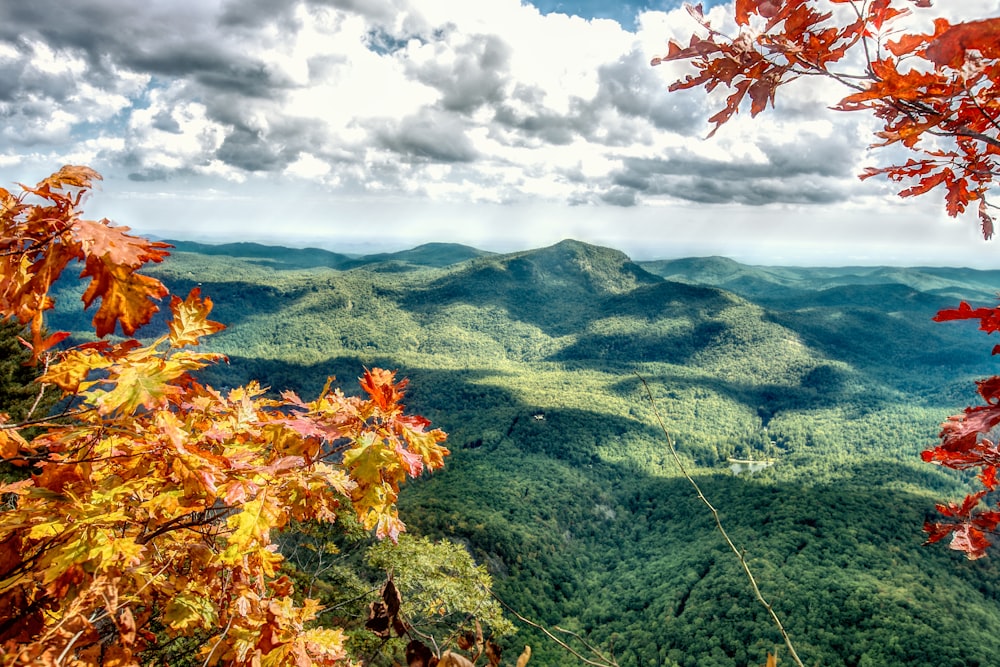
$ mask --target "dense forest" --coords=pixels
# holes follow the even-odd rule
[[[229,325],[210,345],[230,358],[205,374],[216,387],[234,386],[252,379],[314,395],[333,374],[348,388],[367,366],[394,368],[411,380],[406,404],[449,433],[446,469],[405,488],[400,509],[412,533],[462,544],[493,576],[497,596],[526,617],[577,633],[627,665],[757,665],[782,642],[704,510],[670,459],[641,382],[647,380],[674,440],[750,561],[807,665],[988,665],[995,662],[995,637],[1000,635],[1000,571],[989,561],[969,562],[942,546],[923,547],[922,525],[939,499],[963,494],[963,479],[921,462],[917,453],[935,442],[941,420],[975,399],[974,379],[990,374],[990,340],[965,323],[934,324],[930,317],[961,299],[992,302],[1000,273],[961,269],[752,267],[718,257],[639,263],[614,250],[567,240],[549,248],[499,255],[445,243],[372,258],[242,244],[214,247],[182,242],[154,273],[178,295],[197,285],[217,303],[212,317]],[[577,660],[525,625],[502,642],[515,655],[531,643],[534,665],[578,664]],[[65,281],[52,327],[86,331],[72,294],[83,288]],[[773,459],[774,465],[752,476],[731,473],[728,458]]]

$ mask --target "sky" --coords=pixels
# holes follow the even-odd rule
[[[667,93],[668,84],[687,73],[680,64],[649,65],[672,38],[686,42],[697,26],[676,0],[290,0],[11,0],[0,24],[0,186],[37,182],[63,164],[86,164],[105,177],[85,207],[86,217],[110,219],[146,236],[215,242],[242,240],[352,252],[394,251],[429,242],[456,242],[500,252],[542,247],[568,237],[617,248],[637,259],[722,255],[753,264],[843,265],[874,264],[998,267],[996,242],[983,242],[973,215],[948,219],[938,194],[903,200],[887,181],[857,179],[864,167],[887,164],[894,154],[871,150],[873,119],[828,109],[846,93],[831,82],[805,81],[779,91],[776,108],[752,120],[743,112],[710,138],[707,118],[720,108],[720,97],[700,90]],[[907,19],[922,26],[941,13],[954,20],[1000,15],[1000,0],[946,0]],[[726,5],[703,3],[720,27]]]

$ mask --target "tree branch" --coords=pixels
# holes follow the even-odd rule
[[[656,406],[650,387],[644,378],[637,371],[635,374],[642,384],[644,388],[656,419],[665,437],[672,458],[682,474],[693,487],[698,497],[709,509],[715,521],[717,529],[732,552],[736,555],[749,582],[756,598],[766,610],[782,636],[794,662],[800,667],[805,667],[797,654],[791,639],[771,604],[763,597],[755,577],[752,572],[745,556],[745,551],[738,548],[734,543],[723,526],[718,510],[714,507],[704,494],[697,483],[687,470],[677,452],[673,441]]]
[[[589,659],[562,640],[545,627],[523,616],[502,600],[493,592],[493,597],[506,609],[522,622],[541,631],[554,642],[585,664],[594,667],[619,667],[613,657],[609,658],[589,644],[583,642],[589,652],[596,656],[597,660]],[[555,629],[580,639],[575,633],[555,627]]]

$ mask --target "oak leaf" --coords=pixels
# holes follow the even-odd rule
[[[207,319],[213,307],[213,301],[208,297],[201,299],[199,287],[192,289],[186,299],[182,300],[177,296],[172,297],[170,305],[173,317],[169,324],[170,333],[169,338],[171,346],[175,348],[198,345],[200,337],[209,335],[225,329],[225,325]]]
[[[92,279],[82,297],[85,307],[90,307],[95,300],[100,299],[101,303],[93,318],[96,335],[102,337],[115,332],[116,322],[126,336],[131,336],[142,326],[146,324],[159,309],[155,302],[168,294],[166,287],[157,279],[139,274],[130,268],[111,264],[102,259],[89,259],[81,275],[82,279],[89,277]]]

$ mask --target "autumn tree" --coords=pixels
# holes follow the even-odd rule
[[[395,507],[401,483],[443,465],[445,435],[402,407],[406,382],[385,369],[366,369],[360,379],[361,396],[350,396],[329,385],[311,401],[285,391],[277,399],[255,383],[223,392],[198,381],[197,371],[224,358],[198,349],[201,340],[224,328],[209,318],[213,303],[196,289],[183,298],[169,295],[163,283],[141,273],[142,266],[165,259],[169,246],[129,234],[129,228],[83,218],[79,207],[99,174],[84,167],[65,167],[34,186],[0,192],[0,316],[24,326],[28,360],[44,370],[39,380],[63,396],[59,415],[0,414],[0,457],[31,472],[29,478],[0,486],[12,507],[0,513],[0,665],[137,664],[161,637],[202,637],[195,660],[204,665],[328,665],[349,663],[342,629],[317,624],[318,602],[296,596],[273,536],[291,521],[331,522],[341,513],[353,513],[364,528],[392,541],[405,529]],[[93,307],[96,341],[65,348],[66,333],[45,333],[44,313],[53,306],[52,286],[67,267],[82,265],[84,307]],[[164,334],[154,340],[132,338],[168,298],[169,320]]]
[[[685,45],[671,40],[666,53],[651,62],[684,61],[695,71],[670,85],[672,91],[702,87],[707,91],[729,91],[720,110],[709,118],[713,134],[743,108],[754,117],[776,104],[780,88],[804,77],[821,77],[838,82],[848,90],[834,110],[871,113],[881,124],[872,147],[900,147],[910,155],[903,163],[866,169],[860,179],[882,176],[906,186],[899,193],[902,198],[941,192],[948,215],[956,217],[973,207],[984,239],[993,237],[996,206],[988,201],[1000,170],[1000,16],[952,24],[943,17],[934,18],[932,31],[907,33],[899,27],[905,19],[932,9],[932,0],[735,0],[731,35],[714,25],[700,5],[686,8],[701,28]],[[926,524],[930,543],[951,535],[951,546],[973,558],[984,555],[1000,523],[1000,512],[987,506],[988,493],[998,488],[997,468],[1000,458],[995,427],[1000,423],[1000,376],[977,382],[985,404],[971,407],[943,423],[940,446],[923,453],[924,460],[955,469],[977,471],[983,488],[959,502],[939,505],[944,520]],[[987,334],[1000,330],[1000,308],[973,308],[964,302],[958,309],[939,312],[935,320],[976,319]]]

